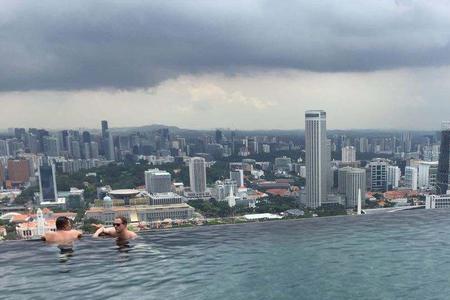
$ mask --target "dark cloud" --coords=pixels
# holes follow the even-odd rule
[[[223,72],[229,74],[246,71],[286,68],[326,72],[369,71],[407,67],[447,65],[450,61],[450,7],[437,1],[203,1],[80,1],[64,2],[54,1],[5,2],[0,13],[0,91],[45,89],[60,90],[109,88],[128,89],[151,86],[165,79],[186,73]]]

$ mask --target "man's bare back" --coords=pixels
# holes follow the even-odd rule
[[[44,237],[43,237],[47,243],[56,244],[62,244],[66,245],[71,244],[76,240],[80,238],[81,238],[82,234],[81,232],[77,230],[72,229],[70,230],[59,230],[55,232],[49,232],[45,233]]]
[[[62,216],[57,218],[56,223],[56,232],[47,232],[42,236],[42,240],[50,244],[55,244],[64,248],[69,247],[70,249],[73,245],[73,242],[78,239],[81,238],[82,234],[80,231],[72,229],[70,220],[66,217]]]

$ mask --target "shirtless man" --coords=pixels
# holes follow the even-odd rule
[[[61,216],[56,219],[56,231],[54,232],[50,231],[45,233],[41,239],[46,242],[50,244],[55,244],[62,250],[72,251],[73,242],[78,239],[81,238],[82,234],[80,231],[72,229],[71,224],[69,218],[65,217],[66,216]]]
[[[101,225],[92,224],[97,228],[97,230],[93,235],[92,237],[96,238],[100,236],[101,235],[106,235],[112,237],[117,237],[119,241],[120,240],[126,241],[127,240],[133,239],[137,237],[136,233],[132,232],[127,229],[127,224],[128,222],[126,218],[122,216],[121,216],[114,219],[113,227],[106,228]]]

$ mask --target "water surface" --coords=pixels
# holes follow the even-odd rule
[[[58,249],[38,242],[0,242],[0,299],[103,299],[323,299],[450,299],[450,210],[417,210],[376,215],[352,216],[233,225],[200,227],[151,232],[143,235],[128,248],[118,247],[112,239],[93,240],[87,237],[77,244],[71,257],[60,256]]]

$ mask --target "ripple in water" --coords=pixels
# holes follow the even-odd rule
[[[285,221],[223,226],[198,227],[147,233],[125,247],[117,246],[112,239],[93,240],[88,237],[77,243],[73,254],[60,256],[59,249],[36,242],[4,242],[0,244],[0,298],[5,299],[118,299],[130,298],[139,299],[346,299],[354,298],[369,299],[448,299],[450,292],[447,275],[450,269],[450,231],[449,210],[417,211],[377,215],[318,218],[294,221]]]

